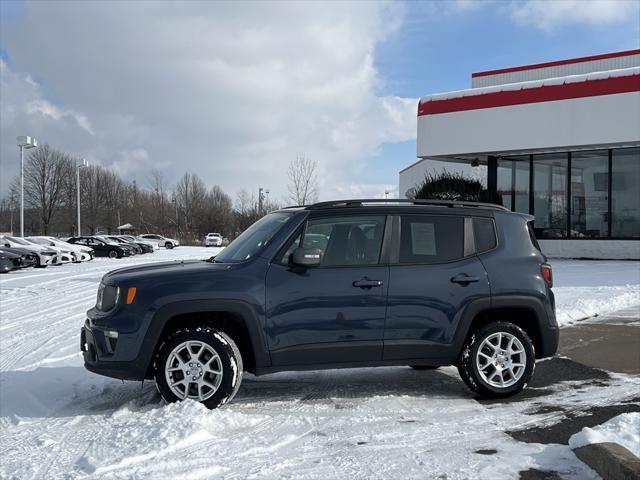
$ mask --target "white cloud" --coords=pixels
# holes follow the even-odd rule
[[[636,22],[640,22],[640,2],[636,0],[517,0],[510,3],[510,14],[515,21],[522,24],[530,24],[544,30],[551,30],[560,26],[572,24],[585,24],[595,26],[627,21],[631,18],[635,18]]]
[[[401,26],[402,6],[367,2],[333,4],[331,9],[320,3],[255,3],[189,2],[181,3],[115,2],[29,2],[26,16],[19,24],[3,23],[1,40],[10,54],[12,71],[22,72],[19,88],[17,82],[3,92],[12,97],[14,87],[31,92],[14,106],[24,113],[13,119],[10,136],[2,135],[2,153],[14,132],[26,132],[52,144],[114,168],[130,178],[146,179],[149,168],[162,168],[170,183],[187,170],[199,174],[209,185],[218,184],[231,194],[242,188],[268,187],[275,198],[286,195],[286,168],[289,161],[302,153],[319,163],[325,199],[347,191],[383,143],[414,139],[417,100],[378,95],[382,80],[373,63],[376,46]],[[26,77],[42,79],[42,84],[24,81]]]
[[[26,114],[29,115],[39,114],[52,119],[58,121],[64,118],[71,118],[80,127],[92,135],[94,134],[90,122],[86,116],[72,111],[62,109],[43,99],[31,100],[26,104],[24,109]],[[26,76],[25,81],[32,86],[37,87],[38,85],[32,80],[30,76]]]

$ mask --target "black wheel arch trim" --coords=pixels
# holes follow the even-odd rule
[[[463,313],[454,338],[454,349],[457,355],[461,354],[464,343],[471,328],[473,320],[481,313],[487,311],[489,312],[503,308],[524,308],[532,311],[536,320],[536,327],[540,337],[539,339],[541,347],[536,352],[536,358],[543,358],[554,355],[558,346],[558,327],[550,322],[544,303],[539,299],[531,296],[515,295],[506,295],[502,296],[495,296],[474,300],[466,307]]]
[[[271,366],[271,360],[262,323],[258,314],[248,303],[238,300],[199,299],[201,300],[181,300],[162,305],[153,315],[143,339],[138,358],[146,367],[146,375],[148,375],[148,370],[152,364],[155,351],[161,340],[161,335],[168,321],[177,315],[210,312],[223,312],[235,314],[244,324],[249,334],[256,366],[256,368]]]

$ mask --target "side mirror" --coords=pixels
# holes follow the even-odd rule
[[[293,252],[291,258],[291,263],[295,265],[306,267],[315,267],[320,265],[322,257],[322,252],[320,249],[310,248],[296,248]]]

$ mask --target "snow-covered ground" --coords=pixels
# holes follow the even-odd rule
[[[640,305],[640,261],[583,261],[552,259],[550,263],[553,267],[554,281],[554,289],[558,322],[562,327],[580,320],[597,315],[601,316],[632,307]]]
[[[608,442],[617,443],[626,448],[639,458],[640,456],[640,412],[631,412],[616,416],[603,424],[592,428],[586,427],[580,432],[573,435],[569,441],[569,445],[573,449],[590,444]]]
[[[609,385],[561,383],[549,395],[512,402],[484,405],[474,400],[457,376],[454,368],[418,372],[405,367],[277,374],[261,377],[247,376],[233,404],[212,412],[193,402],[164,406],[152,383],[121,382],[92,374],[84,370],[79,352],[79,332],[86,310],[94,304],[98,281],[108,270],[125,265],[171,259],[206,258],[217,250],[200,247],[181,247],[121,260],[97,259],[90,263],[11,273],[0,277],[0,479],[153,478],[438,478],[517,478],[517,471],[533,468],[557,471],[569,478],[594,478],[595,474],[577,460],[567,445],[520,444],[504,433],[508,429],[554,422],[559,418],[558,407],[571,412],[634,397],[640,387],[640,378],[616,375]],[[633,302],[618,300],[626,292],[638,300],[638,262],[553,262],[560,318],[578,318],[580,310],[602,314]]]

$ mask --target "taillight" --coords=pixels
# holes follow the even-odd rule
[[[542,276],[545,281],[549,287],[553,287],[553,278],[552,269],[550,265],[548,264],[542,264],[541,269]]]

